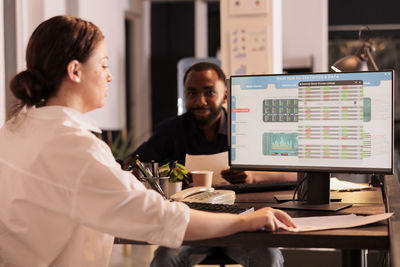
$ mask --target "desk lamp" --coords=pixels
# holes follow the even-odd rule
[[[355,55],[347,56],[340,59],[335,62],[331,67],[335,72],[341,72],[364,71],[368,71],[369,69],[367,62],[369,60],[373,68],[372,70],[379,70],[372,56],[372,53],[375,52],[375,48],[372,42],[368,39],[363,42],[363,46],[357,51]],[[361,35],[364,28],[369,29],[366,25],[360,29],[359,34],[359,39],[362,40]]]
[[[355,55],[349,56],[344,57],[336,61],[331,67],[335,72],[345,72],[362,71],[366,71],[370,70],[367,63],[369,59],[373,68],[372,70],[379,70],[372,56],[372,53],[375,52],[375,48],[372,42],[368,39],[363,42],[363,46],[357,51]],[[382,178],[376,175],[371,176],[370,184],[374,186],[382,186]],[[359,34],[359,39],[362,41],[361,34],[364,29],[370,30],[366,25],[360,29]]]

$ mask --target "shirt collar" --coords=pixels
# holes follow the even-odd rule
[[[63,120],[63,124],[84,130],[93,131],[91,132],[101,133],[101,130],[94,121],[87,116],[74,109],[62,106],[57,106],[45,106],[40,108],[32,107],[27,110],[27,116],[31,116],[37,118],[47,120],[59,119]]]

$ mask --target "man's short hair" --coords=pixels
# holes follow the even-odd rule
[[[217,65],[209,62],[200,62],[193,65],[186,71],[184,76],[183,83],[185,83],[188,75],[190,71],[203,71],[211,69],[215,71],[217,73],[219,80],[223,81],[225,84],[226,77],[224,73],[221,68]]]

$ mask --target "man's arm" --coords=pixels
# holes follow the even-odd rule
[[[173,145],[174,140],[171,136],[167,122],[163,124],[161,124],[149,139],[141,144],[132,154],[123,161],[123,166],[125,170],[129,165],[134,165],[137,155],[139,160],[143,162],[150,162],[153,160],[161,165],[169,161],[170,161],[168,156],[171,152],[171,148]]]
[[[155,162],[159,162],[160,157],[161,157],[158,151],[154,150],[153,147],[149,141],[151,141],[151,137],[149,140],[145,142],[133,153],[125,159],[123,161],[123,168],[126,169],[130,166],[134,166],[137,158],[141,161],[144,162],[151,162],[151,160],[154,160]]]
[[[236,170],[226,169],[221,172],[222,177],[229,181],[229,182],[233,184],[242,183],[254,184],[252,183],[279,182],[285,181],[290,182],[295,182],[297,179],[297,173],[293,172],[275,172],[253,171],[248,171]]]
[[[252,183],[273,182],[283,182],[281,181],[293,182],[297,181],[297,172],[271,172],[251,171],[246,171],[247,174],[246,183]]]

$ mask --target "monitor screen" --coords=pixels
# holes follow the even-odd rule
[[[230,166],[234,168],[253,170],[324,172],[387,173],[392,173],[393,167],[393,101],[394,75],[393,71],[371,71],[366,72],[263,75],[230,76],[229,105],[229,122]]]

